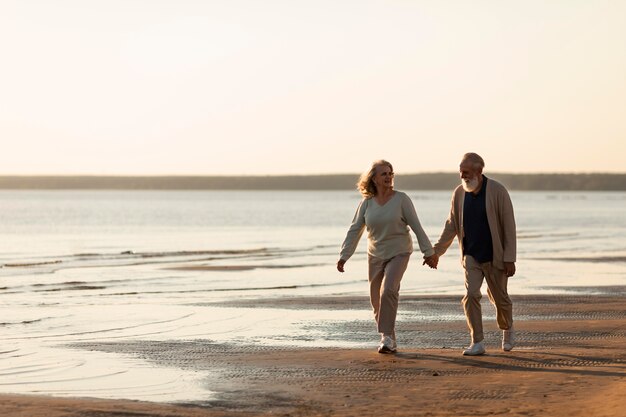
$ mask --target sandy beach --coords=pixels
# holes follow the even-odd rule
[[[607,288],[604,295],[538,295],[514,297],[518,343],[513,352],[502,352],[499,347],[499,335],[493,319],[485,318],[487,354],[480,357],[463,357],[459,350],[468,340],[464,321],[405,321],[398,324],[399,352],[394,355],[381,355],[375,352],[376,334],[366,323],[355,322],[340,330],[350,337],[372,337],[371,349],[282,347],[227,344],[179,340],[159,342],[82,343],[75,348],[130,354],[157,365],[197,371],[215,370],[214,376],[204,381],[217,397],[203,402],[168,404],[135,401],[14,395],[0,395],[0,415],[12,416],[239,416],[262,415],[297,416],[375,416],[379,415],[412,416],[506,415],[521,416],[623,416],[626,404],[626,307],[623,287]],[[367,299],[360,297],[325,297],[321,298],[284,298],[253,301],[256,306],[298,309],[328,309],[364,308]],[[456,296],[411,296],[402,298],[401,309],[417,308],[444,316],[461,308]],[[251,301],[242,300],[234,305],[250,307]],[[492,309],[486,302],[483,306],[486,317]]]

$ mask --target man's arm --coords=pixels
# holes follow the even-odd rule
[[[444,228],[437,243],[433,247],[437,256],[439,257],[443,255],[447,250],[453,242],[455,237],[457,236],[457,231],[455,221],[455,199],[453,193],[449,215],[444,225]]]
[[[502,238],[503,252],[503,261],[506,263],[512,263],[516,262],[516,227],[513,206],[510,196],[506,190],[503,191],[500,203],[500,217],[503,234]]]

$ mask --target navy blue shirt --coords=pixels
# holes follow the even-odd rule
[[[486,195],[487,177],[483,176],[483,182],[480,191],[475,195],[471,192],[466,192],[464,197],[463,218],[464,235],[463,242],[463,249],[464,255],[470,255],[475,258],[477,262],[482,263],[493,261],[493,246],[492,239],[487,217],[486,204]]]

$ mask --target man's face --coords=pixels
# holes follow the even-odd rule
[[[465,181],[468,181],[478,177],[479,173],[480,175],[480,170],[475,168],[473,164],[467,161],[465,161],[460,164],[459,168],[460,178]]]
[[[466,192],[474,192],[479,188],[480,184],[480,179],[481,172],[480,168],[476,168],[475,165],[467,161],[465,161],[460,164],[459,170],[461,181],[463,188]]]

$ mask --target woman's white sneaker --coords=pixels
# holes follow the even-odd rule
[[[463,351],[463,355],[470,356],[474,356],[483,355],[485,352],[485,348],[483,343],[482,341],[480,342],[472,343],[470,347]]]

